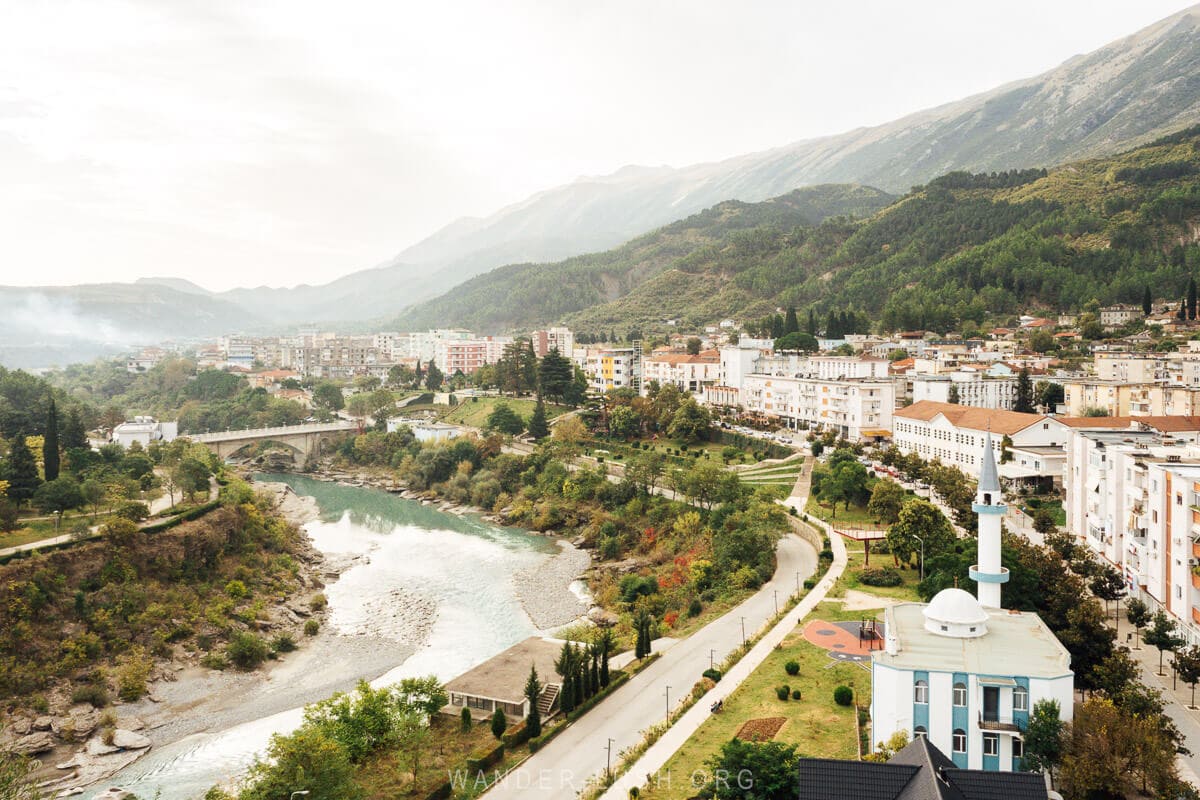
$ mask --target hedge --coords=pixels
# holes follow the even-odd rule
[[[447,781],[427,795],[425,800],[449,800],[453,793],[453,787],[451,783]]]
[[[524,720],[517,724],[508,728],[502,736],[500,740],[503,745],[510,747],[516,747],[528,741],[529,737],[528,727]]]
[[[157,533],[174,527],[187,521],[192,521],[199,518],[220,507],[220,500],[213,500],[158,523],[142,527],[141,531],[145,533]]]
[[[486,770],[500,761],[503,757],[505,750],[505,744],[499,741],[491,750],[480,752],[468,758],[466,762],[466,769],[471,773],[476,773]]]

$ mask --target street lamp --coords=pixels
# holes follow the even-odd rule
[[[741,622],[742,638],[742,645],[744,648],[746,643],[745,624],[745,616],[740,617]]]
[[[775,612],[777,616],[779,612],[778,599],[778,589],[774,590],[773,589]]]
[[[715,649],[710,649],[710,670],[714,669]]]
[[[611,751],[614,739],[608,737],[606,747],[607,754],[606,759],[606,775],[610,780],[612,776],[611,769]]]
[[[913,537],[919,542],[920,546],[919,577],[922,582],[925,574],[923,572],[924,556],[924,545],[922,537],[914,535]]]
[[[667,684],[665,688],[666,708],[666,712],[665,721],[669,723],[670,712],[669,693],[671,687]]]

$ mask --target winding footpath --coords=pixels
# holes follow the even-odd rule
[[[669,775],[662,775],[661,771],[671,757],[700,727],[711,713],[709,707],[715,701],[729,695],[747,679],[750,675],[825,597],[841,575],[847,563],[845,543],[819,520],[811,517],[813,525],[829,536],[834,558],[829,570],[819,583],[790,611],[735,665],[724,675],[718,685],[701,698],[602,795],[601,800],[625,800],[631,788],[643,786],[650,776],[661,776],[664,781],[671,779]],[[782,503],[802,514],[807,502],[813,459],[809,458],[791,495]],[[781,578],[778,568],[772,585]],[[795,527],[804,524],[793,518]],[[793,534],[787,541],[799,538]]]
[[[502,779],[485,795],[489,800],[571,797],[586,787],[589,778],[601,776],[609,763],[615,763],[621,751],[639,744],[646,729],[660,722],[686,697],[709,664],[719,662],[751,636],[776,614],[777,605],[795,593],[798,583],[816,572],[817,549],[796,533],[782,538],[778,550],[775,575],[752,596],[687,638],[671,645],[657,660]],[[836,542],[834,567],[825,580],[734,667],[718,686],[722,697],[756,667],[780,638],[795,625],[797,611],[819,602],[845,565],[845,549]],[[701,698],[630,770],[627,785],[642,784],[646,772],[656,770],[702,722],[714,697]],[[802,509],[807,497],[807,480],[803,477],[803,496],[790,496],[784,504]],[[614,788],[605,797],[627,797]]]

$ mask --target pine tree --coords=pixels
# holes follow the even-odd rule
[[[1142,302],[1143,315],[1149,316],[1152,312],[1152,296],[1150,287],[1148,285],[1144,288],[1144,292]]]
[[[1028,368],[1022,368],[1018,374],[1016,389],[1016,396],[1014,402],[1014,411],[1026,413],[1032,413],[1034,410],[1033,397],[1033,389],[1029,374]]]
[[[536,440],[540,440],[549,435],[549,428],[547,423],[545,406],[540,396],[536,403],[535,408],[528,424],[528,433]]]
[[[47,413],[43,444],[43,468],[46,481],[53,481],[59,477],[60,467],[59,436],[57,408],[53,398],[51,396]]]
[[[575,710],[575,694],[574,681],[575,675],[574,652],[569,642],[564,642],[559,656],[554,665],[557,673],[562,679],[560,691],[560,706],[564,715],[569,714]]]
[[[71,408],[62,427],[60,439],[63,451],[68,451],[74,449],[85,449],[89,447],[86,430],[77,408]]]
[[[560,354],[557,348],[552,348],[541,361],[538,367],[538,380],[543,395],[553,400],[562,401],[566,395],[573,378],[573,366],[570,360]]]
[[[36,461],[23,436],[19,435],[14,438],[7,461],[4,478],[9,484],[7,495],[19,508],[22,503],[31,499],[42,482],[38,472]]]
[[[529,703],[530,709],[525,721],[526,729],[529,738],[534,738],[541,735],[541,724],[540,711],[538,707],[538,702],[542,689],[535,666],[531,664],[531,670],[525,686],[525,696]]]
[[[799,331],[799,325],[795,307],[790,305],[787,309],[784,325],[784,335]]]

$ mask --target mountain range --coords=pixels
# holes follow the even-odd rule
[[[455,289],[468,280],[506,264],[555,261],[611,248],[662,226],[730,200],[755,203],[815,184],[840,183],[876,187],[884,193],[899,193],[951,170],[986,171],[1053,165],[1070,160],[1112,154],[1200,121],[1200,9],[1197,5],[1090,53],[1072,58],[1044,74],[887,123],[716,162],[685,167],[627,167],[607,176],[586,178],[535,195],[483,219],[460,219],[382,265],[317,286],[245,288],[215,294],[175,278],[150,278],[137,283],[63,288],[0,288],[0,296],[23,307],[47,298],[98,326],[112,328],[116,341],[151,341],[178,336],[275,329],[309,323],[353,322],[365,326],[396,317],[405,309]],[[21,328],[11,319],[0,332],[0,361],[13,362],[14,344],[37,340],[36,328]],[[81,356],[71,350],[71,340],[96,350],[96,338],[70,337],[66,324],[52,346],[56,362]],[[17,347],[40,365],[48,351]],[[121,311],[140,306],[139,317],[131,323]],[[415,321],[421,314],[414,308],[406,317]]]

